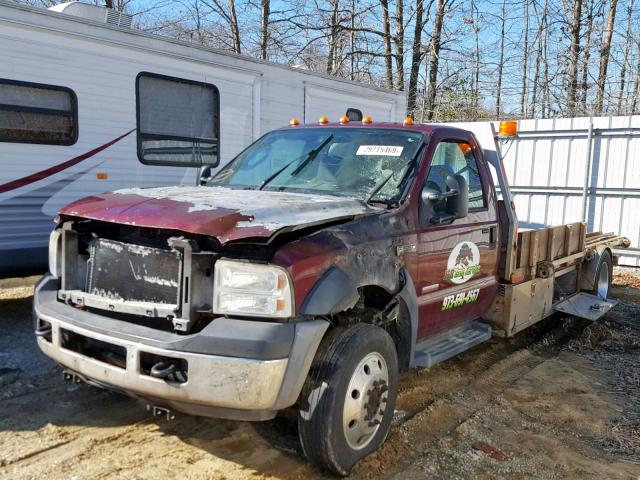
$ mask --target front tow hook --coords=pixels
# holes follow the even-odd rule
[[[176,372],[176,366],[173,364],[169,364],[165,362],[158,362],[151,368],[150,372],[150,376],[155,378],[162,379],[166,380],[168,377]]]

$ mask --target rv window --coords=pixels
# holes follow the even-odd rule
[[[77,101],[75,93],[67,88],[4,79],[0,79],[0,141],[4,142],[50,144],[55,145],[73,145],[77,140],[78,131],[77,118]]]
[[[183,166],[216,166],[219,162],[219,93],[214,85],[176,78],[147,73],[140,73],[137,78],[137,138],[138,156],[141,162],[148,164]]]

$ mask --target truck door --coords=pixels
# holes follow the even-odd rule
[[[417,339],[423,339],[458,326],[481,315],[490,305],[497,291],[498,225],[496,210],[496,201],[489,171],[478,146],[471,137],[440,140],[435,147],[424,186],[446,192],[446,176],[458,174],[464,177],[469,187],[469,209],[467,217],[451,221],[447,224],[434,224],[431,218],[418,218],[418,280],[417,290],[420,320]],[[434,210],[444,212],[446,198],[434,205]],[[420,211],[420,217],[424,216],[425,212]]]

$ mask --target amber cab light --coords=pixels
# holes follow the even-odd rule
[[[503,138],[514,137],[517,135],[517,121],[501,121],[499,124],[498,136]]]
[[[364,117],[363,115],[362,122],[364,124],[371,124],[372,122],[373,121],[371,116],[369,115],[365,115]]]
[[[414,124],[414,121],[412,117],[408,116],[404,119],[403,124],[403,125],[408,126],[410,126]]]
[[[292,118],[289,123],[289,125],[293,127],[296,126],[300,125],[300,121],[298,119],[294,118]]]
[[[349,123],[349,118],[345,115],[344,115],[340,117],[339,122],[341,125],[345,125]]]
[[[328,117],[323,115],[319,118],[318,123],[322,125],[325,125],[329,123],[329,121]]]

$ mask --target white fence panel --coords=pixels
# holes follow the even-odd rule
[[[520,225],[524,227],[539,227],[586,220],[589,231],[613,232],[631,238],[632,248],[628,255],[620,258],[620,264],[640,266],[640,253],[637,249],[640,245],[640,116],[586,118],[519,120],[518,138],[503,147],[505,166],[514,195]],[[487,122],[458,124],[477,133],[484,148],[493,149]]]

